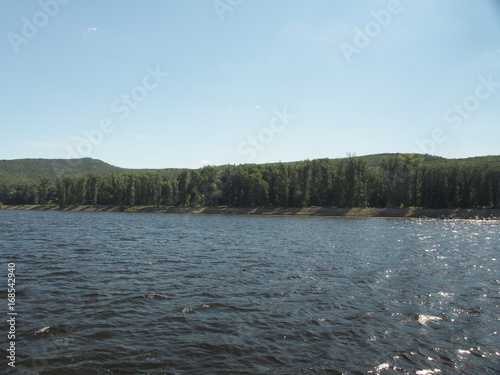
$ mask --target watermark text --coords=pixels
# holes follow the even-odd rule
[[[23,17],[22,20],[22,24],[20,33],[8,32],[7,37],[15,53],[20,52],[20,46],[26,44],[39,34],[40,30],[47,26],[51,18],[56,17],[60,10],[60,6],[68,4],[71,0],[41,0],[37,3],[41,9],[33,14],[31,18]]]
[[[463,126],[464,122],[472,116],[472,114],[479,110],[481,103],[489,99],[500,87],[500,82],[494,80],[491,74],[487,78],[480,76],[477,84],[472,94],[465,97],[462,101],[455,103],[443,113],[443,121],[448,124],[449,128],[454,131],[458,131]],[[418,148],[418,152],[429,154],[434,153],[438,145],[447,142],[449,129],[438,127],[433,129],[429,137],[424,139],[417,139],[415,142]]]
[[[240,6],[243,2],[245,0],[214,0],[212,4],[213,4],[214,9],[218,15],[220,20],[223,21],[225,20],[225,14],[228,12],[232,12],[234,11],[236,7]]]
[[[274,140],[276,134],[281,133],[291,122],[296,116],[287,112],[287,108],[285,106],[282,111],[277,110],[273,110],[274,116],[270,119],[269,126],[261,129],[256,136],[248,136],[246,140],[240,143],[238,147],[238,151],[240,155],[248,155],[247,161],[253,160],[257,155],[258,151],[263,151],[266,145],[270,143]]]
[[[8,312],[7,312],[9,327],[7,335],[9,348],[7,349],[8,354],[8,366],[15,367],[16,359],[16,314],[17,316],[16,307],[16,293],[15,288],[16,284],[15,277],[15,263],[9,263],[7,268],[8,272],[7,282]]]

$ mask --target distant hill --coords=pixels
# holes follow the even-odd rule
[[[156,171],[163,174],[175,177],[181,173],[184,169],[171,168],[161,169],[129,169],[117,167],[96,159],[88,158],[80,159],[32,159],[0,160],[0,185],[21,185],[25,184],[38,183],[41,179],[46,178],[53,181],[57,178],[64,175],[81,175],[91,173],[95,173],[101,175],[111,175],[112,173],[137,172],[149,172]],[[424,164],[433,164],[437,163],[478,165],[479,164],[500,165],[500,156],[485,156],[457,159],[448,159],[441,157],[429,155],[415,154],[422,159]],[[403,154],[393,153],[384,153],[355,157],[366,161],[369,167],[379,167],[383,158]],[[333,163],[343,159],[324,159]],[[297,162],[287,163],[292,164]]]
[[[79,159],[30,159],[0,160],[0,185],[21,185],[25,184],[38,183],[41,179],[46,178],[53,181],[57,178],[64,175],[72,176],[93,173],[101,175],[110,175],[113,173],[136,172],[152,172],[156,171],[174,177],[181,173],[182,169],[171,168],[161,169],[128,169],[114,166],[97,159],[87,158]]]
[[[383,153],[379,154],[373,154],[369,155],[359,156],[354,155],[354,157],[366,161],[368,167],[379,167],[383,158],[389,157],[393,156],[404,155],[403,153]],[[415,156],[420,158],[425,163],[434,163],[447,161],[458,160],[468,160],[466,159],[447,159],[442,157],[425,154],[414,154]],[[328,161],[332,163],[335,163],[346,158],[336,158],[334,159],[324,158],[323,161]],[[288,162],[284,164],[293,164],[298,162]],[[277,163],[268,163],[272,165]],[[484,157],[478,157],[480,159]],[[488,156],[483,158],[489,158]]]
[[[496,155],[498,156],[482,156],[465,158],[455,159],[444,159],[442,160],[446,163],[451,163],[463,165],[465,164],[470,165],[488,164],[488,165],[492,166],[496,166],[500,165],[500,155]]]
[[[367,166],[372,167],[376,167],[380,166],[382,159],[388,157],[400,155],[405,155],[400,153],[384,153],[382,154],[375,154],[363,156],[357,157],[367,162]],[[441,162],[452,159],[447,159],[442,157],[425,154],[415,154],[415,156],[420,158],[425,163],[430,163]]]
[[[424,164],[438,164],[440,163],[460,165],[469,165],[473,166],[481,164],[487,164],[493,166],[500,165],[500,155],[494,156],[481,156],[465,158],[449,159],[443,157],[435,156],[427,154],[414,154],[414,156],[420,158]],[[376,154],[356,157],[366,161],[369,167],[376,167],[380,166],[382,159],[388,157],[402,155],[406,155],[401,153],[386,153],[382,154]]]
[[[106,175],[113,173],[118,173],[125,172],[126,169],[116,167],[99,160],[88,158],[80,159],[28,159],[6,160],[0,160],[0,184],[6,185],[32,183],[40,181],[43,177],[53,180],[63,175],[76,175],[90,173]]]

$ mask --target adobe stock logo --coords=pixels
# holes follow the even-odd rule
[[[67,5],[71,0],[42,0],[38,2],[41,9],[40,11],[35,12],[31,18],[23,17],[20,35],[13,32],[8,33],[7,36],[12,47],[15,53],[19,52],[19,48],[22,44],[26,44],[38,34],[40,30],[48,24],[50,19],[54,18],[60,12],[60,5]]]
[[[119,98],[113,101],[110,106],[111,112],[116,115],[118,119],[123,121],[129,116],[131,112],[139,107],[140,103],[144,102],[152,91],[158,88],[163,81],[169,74],[162,71],[158,64],[154,69],[149,66],[146,69],[147,73],[143,78],[141,84],[132,88],[129,93],[122,94]],[[78,158],[90,156],[94,148],[100,145],[103,141],[105,135],[113,132],[116,127],[112,117],[104,117],[99,122],[99,126],[89,131],[83,129],[83,138],[80,137],[78,143],[74,149],[66,145],[67,154],[66,158]]]
[[[274,115],[270,121],[269,126],[261,129],[256,136],[250,136],[243,142],[239,144],[238,151],[240,155],[248,155],[246,160],[249,161],[253,160],[257,155],[258,151],[263,151],[269,143],[270,144],[274,139],[276,134],[281,133],[291,122],[296,116],[288,113],[285,106],[282,111],[273,110]]]
[[[224,21],[225,17],[225,13],[234,11],[236,7],[240,6],[243,2],[243,0],[214,0],[212,4],[221,21]]]
[[[482,76],[478,78],[479,83],[476,87],[473,95],[470,95],[465,98],[462,103],[455,103],[452,109],[446,111],[443,116],[444,122],[454,124],[450,127],[454,130],[458,130],[462,125],[464,120],[469,118],[472,114],[478,110],[480,106],[480,102],[488,100],[500,86],[500,82],[495,82],[490,74],[487,79]]]
[[[399,0],[390,0],[386,9],[371,12],[372,20],[368,21],[363,28],[356,26],[354,29],[355,34],[354,35],[352,44],[342,42],[339,46],[347,62],[350,63],[354,54],[360,54],[364,49],[368,47],[372,40],[380,35],[384,29],[388,27],[392,21],[394,15],[400,14],[403,10],[403,6]]]
[[[463,125],[464,121],[470,118],[472,114],[479,110],[481,103],[491,98],[500,87],[500,82],[494,81],[491,74],[486,78],[481,75],[478,79],[479,83],[475,88],[473,94],[467,96],[460,102],[455,104],[443,113],[443,119],[450,127],[454,131],[458,131]],[[434,152],[438,144],[442,144],[448,139],[447,130],[439,127],[432,129],[430,137],[422,140],[416,139],[415,143],[418,147],[420,152],[430,154]]]

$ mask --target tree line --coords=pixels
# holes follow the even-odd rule
[[[109,175],[92,174],[59,177],[55,181],[45,178],[36,183],[17,186],[0,186],[0,203],[11,205],[43,205],[52,204],[62,206],[94,205],[99,206],[178,206],[273,207],[400,207],[455,208],[500,207],[500,164],[490,163],[479,164],[437,163],[423,163],[421,159],[412,155],[397,155],[384,158],[378,167],[369,167],[363,159],[351,156],[340,160],[321,159],[285,164],[207,166],[197,170],[185,170],[175,176],[152,172],[129,172]]]

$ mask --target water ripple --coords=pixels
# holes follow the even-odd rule
[[[27,373],[64,374],[102,373],[129,374],[479,374],[500,372],[498,342],[499,322],[498,315],[498,245],[500,238],[497,223],[382,219],[348,219],[203,216],[0,211],[0,221],[11,224],[0,227],[3,253],[0,257],[3,263],[15,262],[18,274],[17,297],[21,324],[16,339],[19,350],[18,369]],[[6,357],[7,351],[1,346],[0,355]],[[6,297],[6,290],[0,290],[0,297]]]

